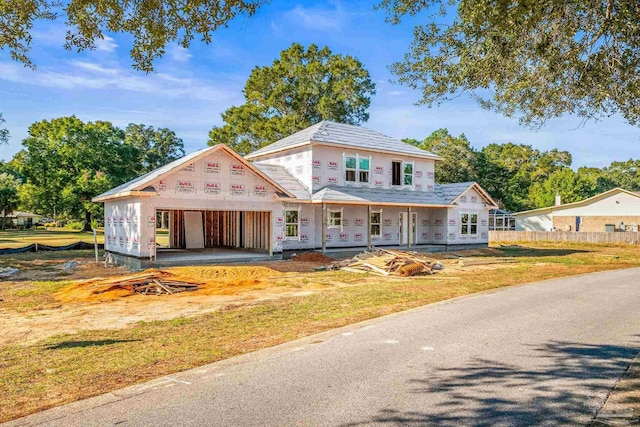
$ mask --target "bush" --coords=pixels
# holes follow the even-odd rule
[[[82,230],[84,227],[84,222],[82,221],[69,220],[64,227],[65,229],[74,230]]]

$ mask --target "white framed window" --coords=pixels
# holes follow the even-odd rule
[[[414,163],[412,162],[403,162],[402,167],[403,165],[403,185],[408,186],[413,186],[414,180]]]
[[[478,235],[478,216],[477,212],[466,212],[460,214],[460,235]]]
[[[338,228],[342,230],[343,225],[342,220],[342,218],[343,210],[341,209],[337,210],[328,210],[328,220],[327,222],[328,228]]]
[[[381,235],[381,216],[382,212],[381,210],[379,211],[371,211],[370,216],[370,233],[372,237],[380,237]]]
[[[345,181],[350,182],[356,182],[357,170],[357,158],[354,156],[346,156],[344,161],[345,167]]]
[[[298,209],[285,209],[285,239],[292,240],[299,240],[300,218],[300,213]]]
[[[370,157],[360,157],[358,160],[358,179],[360,183],[368,183],[369,181]]]
[[[361,183],[368,183],[370,178],[370,170],[371,156],[349,155],[343,154],[345,175],[344,176],[345,182],[354,183],[358,182]]]

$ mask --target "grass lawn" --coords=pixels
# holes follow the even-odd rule
[[[93,232],[85,232],[61,229],[41,230],[29,229],[27,230],[16,230],[0,231],[0,248],[13,248],[22,247],[34,243],[39,243],[54,246],[63,246],[81,241],[89,243],[93,243]],[[97,234],[98,243],[104,243],[104,233],[100,229]]]
[[[93,233],[54,228],[47,230],[37,230],[33,229],[0,231],[0,249],[5,248],[16,248],[25,246],[34,243],[45,244],[55,246],[61,246],[71,244],[80,241],[89,243],[93,243]],[[168,246],[168,230],[157,230],[156,237],[158,244]],[[104,233],[103,229],[98,229],[97,234],[97,239],[99,244],[104,244]]]
[[[3,403],[0,407],[0,422],[172,373],[274,345],[356,322],[475,292],[539,280],[640,265],[640,248],[632,246],[619,246],[535,243],[526,248],[516,247],[495,248],[484,251],[474,251],[459,260],[444,259],[446,269],[437,275],[407,278],[389,278],[337,271],[329,272],[301,273],[295,277],[301,287],[311,281],[326,284],[326,289],[305,295],[236,306],[194,317],[137,323],[127,328],[83,331],[79,333],[60,335],[29,344],[10,344],[0,347],[0,388],[3,392]],[[37,316],[42,304],[52,299],[51,294],[63,285],[52,282],[31,282],[9,286],[0,297],[8,302],[10,307],[20,303],[21,298],[34,302],[31,316]],[[277,278],[269,282],[269,286],[278,286]],[[165,302],[170,305],[172,295]],[[342,286],[331,286],[338,281]]]

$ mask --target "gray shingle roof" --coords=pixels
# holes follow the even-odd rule
[[[188,154],[176,160],[150,172],[136,178],[95,197],[95,199],[99,199],[128,191],[132,191],[152,182],[172,170],[186,163],[202,154],[206,151],[214,149],[216,147],[207,147]]]
[[[427,192],[407,190],[383,189],[360,188],[356,187],[340,186],[327,186],[313,194],[312,201],[319,202],[331,202],[340,203],[355,202],[387,204],[410,205],[439,205],[446,206],[447,204],[442,194],[437,192]]]
[[[315,202],[356,203],[390,204],[407,205],[434,205],[449,206],[459,196],[471,187],[477,183],[474,182],[464,182],[466,183],[436,184],[433,192],[428,192],[408,190],[384,189],[378,189],[344,186],[327,186],[316,192],[312,196],[311,200]]]
[[[379,132],[359,126],[345,124],[328,121],[323,121],[284,138],[245,156],[248,160],[268,154],[314,142],[318,143],[369,149],[404,155],[440,159],[439,156],[383,134]]]
[[[294,195],[297,199],[306,200],[310,200],[310,194],[306,187],[287,170],[283,166],[263,163],[253,163],[253,165],[274,181],[278,183],[288,191]]]
[[[439,192],[443,195],[443,199],[448,205],[452,202],[459,196],[476,183],[474,182],[464,182],[462,183],[436,184],[435,185],[435,191]]]

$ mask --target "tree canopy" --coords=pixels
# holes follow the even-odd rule
[[[405,139],[404,141],[417,146],[422,149],[432,152],[440,156],[445,160],[436,163],[435,170],[435,175],[439,182],[445,183],[464,182],[477,180],[476,169],[476,154],[471,146],[469,141],[464,134],[454,138],[447,129],[438,129],[431,134],[422,141],[418,141],[414,139]]]
[[[631,124],[640,125],[640,3],[636,0],[528,1],[494,0],[384,0],[380,6],[387,9],[389,22],[398,23],[403,17],[428,13],[424,23],[415,27],[413,43],[402,61],[393,64],[392,69],[400,82],[422,92],[421,103],[431,106],[453,98],[465,91],[485,108],[500,112],[510,117],[518,117],[525,125],[540,126],[550,119],[566,113],[571,113],[586,120],[619,113]]]
[[[137,175],[141,175],[151,171],[179,158],[184,156],[184,145],[182,139],[177,136],[174,131],[166,128],[162,128],[154,129],[153,126],[146,126],[142,124],[136,124],[130,123],[124,131],[124,143],[135,148],[137,155],[137,161],[132,166]]]
[[[571,169],[572,157],[569,152],[556,149],[541,151],[528,145],[511,143],[499,144],[490,144],[478,150],[472,147],[469,140],[463,135],[452,137],[447,129],[438,129],[422,141],[411,139],[403,140],[439,155],[444,159],[436,164],[436,180],[441,183],[476,181],[491,194],[501,207],[514,212],[553,205],[556,194],[560,194],[566,203],[585,199],[616,187],[620,187],[633,191],[640,190],[640,160],[631,160],[624,162],[614,162],[606,168],[582,167],[575,171]]]
[[[224,27],[235,17],[242,14],[253,15],[258,8],[269,0],[190,0],[186,2],[178,2],[166,0],[67,0],[63,1],[43,0],[32,0],[8,1],[0,1],[0,50],[5,49],[9,51],[12,58],[28,66],[36,66],[28,56],[33,42],[31,31],[38,21],[51,21],[62,20],[67,28],[65,49],[83,51],[89,49],[94,49],[98,40],[104,39],[107,32],[128,34],[133,41],[130,53],[134,68],[149,72],[153,70],[153,61],[162,56],[168,43],[175,42],[186,48],[197,37],[206,43],[211,43],[211,34],[220,27]]]
[[[312,43],[307,49],[295,42],[291,47],[281,52],[280,57],[274,60],[271,66],[254,67],[243,89],[245,103],[228,109],[221,115],[225,123],[222,127],[214,127],[209,134],[209,145],[225,143],[240,153],[245,154],[325,119],[351,124],[366,122],[369,117],[367,110],[370,106],[371,96],[375,94],[375,85],[363,65],[355,58],[332,53],[328,47],[320,48]]]
[[[22,205],[27,209],[43,213],[55,213],[76,219],[84,219],[87,230],[93,218],[101,217],[102,205],[90,202],[95,196],[127,181],[180,157],[184,153],[182,140],[168,129],[157,129],[137,124],[130,124],[125,131],[106,121],[84,122],[74,116],[36,122],[30,126],[28,135],[23,142],[24,149],[16,154],[11,164],[25,180],[19,191]]]
[[[21,183],[20,181],[12,175],[7,173],[0,173],[0,213],[1,217],[0,226],[0,230],[4,230],[7,224],[7,217],[14,212],[17,208],[19,200],[18,195],[18,188]]]

